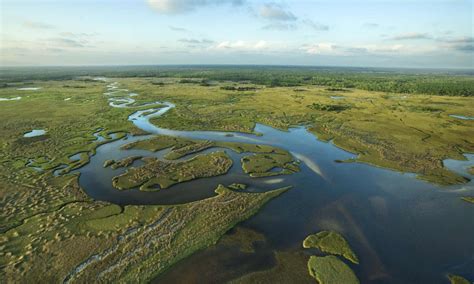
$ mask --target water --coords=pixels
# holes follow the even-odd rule
[[[346,160],[356,156],[327,143],[320,141],[303,127],[296,127],[283,132],[261,124],[256,124],[255,131],[264,135],[260,136],[251,134],[210,131],[178,131],[161,128],[148,122],[150,118],[162,115],[175,106],[168,102],[152,102],[166,106],[135,112],[128,118],[136,126],[151,133],[177,136],[189,138],[264,144],[275,146],[288,150],[301,162],[301,172],[292,175],[253,179],[243,173],[239,161],[242,155],[223,149],[209,149],[200,153],[224,150],[234,159],[234,164],[227,175],[186,182],[155,192],[141,192],[137,190],[118,191],[111,186],[112,177],[121,173],[125,169],[103,169],[104,160],[139,155],[162,157],[168,150],[152,153],[140,150],[119,150],[120,146],[149,136],[130,137],[100,146],[89,164],[80,169],[80,184],[91,197],[120,204],[171,204],[198,200],[212,195],[217,184],[244,183],[249,185],[248,191],[267,190],[292,184],[292,189],[270,202],[255,216],[238,226],[248,227],[264,234],[267,239],[266,245],[250,255],[218,245],[198,253],[179,263],[157,279],[161,283],[197,282],[201,283],[226,281],[248,272],[270,268],[275,263],[272,251],[301,251],[302,240],[309,234],[322,230],[337,230],[347,238],[361,261],[360,265],[352,266],[362,283],[446,283],[446,273],[459,274],[474,280],[474,206],[461,200],[461,196],[474,195],[474,182],[459,186],[442,187],[418,180],[411,174],[404,174],[359,163],[336,163],[335,160]],[[474,165],[474,155],[466,154],[467,161],[445,160],[445,166],[467,177],[474,178],[466,172],[469,167]],[[112,106],[129,107],[133,102],[122,100],[128,98],[127,92],[122,90],[123,97],[111,97]],[[109,92],[118,89],[118,84],[109,84]],[[139,166],[141,161],[136,161],[133,166]]]
[[[44,135],[46,132],[45,130],[41,129],[33,129],[35,130],[31,130],[31,131],[24,134],[23,137],[32,137]]]
[[[16,90],[27,91],[33,91],[41,89],[41,87],[22,87],[24,88],[19,88]]]
[[[474,117],[469,116],[457,115],[450,115],[448,116],[464,120],[474,120]]]
[[[0,101],[12,101],[19,100],[22,98],[20,97],[14,97],[12,98],[0,98]]]

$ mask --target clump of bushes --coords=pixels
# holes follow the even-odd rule
[[[326,91],[337,92],[350,92],[350,90],[348,89],[343,88],[339,88],[329,87],[331,88],[326,88]]]
[[[254,87],[246,87],[238,86],[240,87],[230,86],[224,86],[220,88],[223,90],[240,91],[254,91],[258,88]]]
[[[338,112],[346,110],[351,108],[352,107],[348,105],[330,104],[326,104],[314,103],[310,105],[307,106],[311,109],[322,111],[334,111]]]

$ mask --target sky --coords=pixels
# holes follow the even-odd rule
[[[414,68],[474,68],[474,41],[473,28],[474,0],[309,0],[303,1],[197,0],[0,0],[0,66],[96,65],[197,64],[311,65],[318,66],[401,67]]]

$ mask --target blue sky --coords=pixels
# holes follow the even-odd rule
[[[473,0],[361,0],[265,1],[235,0],[51,0],[0,0],[1,28],[0,62],[2,66],[35,65],[116,65],[139,64],[261,64],[395,67],[474,68],[473,9]]]

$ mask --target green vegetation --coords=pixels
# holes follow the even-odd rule
[[[85,201],[71,203],[57,210],[30,217],[22,224],[9,230],[1,235],[2,255],[0,264],[4,267],[1,278],[8,282],[31,281],[38,279],[48,282],[84,282],[97,281],[112,282],[117,280],[146,282],[175,263],[196,251],[215,244],[223,234],[239,222],[255,214],[263,204],[287,190],[286,188],[263,193],[247,193],[235,192],[220,185],[216,190],[217,196],[183,205],[163,206],[158,205],[148,206],[126,206],[122,209],[118,206],[100,202]]]
[[[348,92],[352,91],[350,89],[338,88],[330,87],[332,88],[326,88],[327,91],[338,92]]]
[[[243,190],[247,188],[247,185],[245,184],[238,183],[234,183],[228,186],[228,187],[235,190]]]
[[[322,111],[331,111],[338,112],[343,111],[350,108],[351,107],[347,105],[337,104],[326,104],[314,103],[310,105],[308,105],[308,108],[315,110]]]
[[[171,147],[171,151],[164,156],[167,159],[172,160],[213,147],[227,148],[238,153],[244,153],[248,152],[257,153],[242,158],[242,167],[246,173],[253,177],[263,177],[284,174],[291,174],[299,171],[299,167],[291,154],[284,150],[266,145],[250,144],[230,142],[209,141],[201,140],[192,140],[175,137],[163,136],[160,135],[147,140],[136,141],[122,146],[122,149],[140,149],[154,151],[165,149]],[[281,169],[277,171],[272,171],[275,169]],[[130,174],[136,175],[134,172]]]
[[[311,256],[308,262],[308,268],[310,275],[316,279],[320,284],[334,284],[343,283],[348,284],[359,283],[359,281],[352,270],[343,262],[336,257],[331,255],[322,257],[316,256]]]
[[[310,275],[316,279],[320,284],[333,283],[360,283],[350,267],[333,255],[328,256],[311,256],[307,264]],[[355,264],[359,264],[359,260],[344,237],[338,233],[333,231],[323,231],[310,235],[303,241],[303,248],[316,248],[326,253],[337,255],[341,255]]]
[[[284,174],[291,174],[300,170],[290,153],[282,150],[275,153],[262,153],[246,156],[241,159],[243,171],[253,177],[263,177],[279,175]],[[277,171],[273,171],[274,169],[278,169]]]
[[[187,68],[127,67],[120,68],[98,67],[85,70],[78,68],[10,69],[2,71],[0,97],[22,99],[0,102],[0,244],[0,278],[7,282],[82,282],[147,281],[187,256],[218,241],[221,236],[236,224],[256,213],[266,202],[282,193],[285,189],[263,193],[246,193],[243,185],[220,186],[215,197],[181,205],[121,206],[93,200],[84,193],[78,182],[78,174],[72,172],[88,163],[98,146],[131,135],[145,135],[127,119],[132,112],[143,108],[143,104],[159,101],[172,101],[177,107],[152,122],[163,127],[180,130],[211,130],[253,132],[256,122],[284,130],[296,125],[304,125],[319,138],[359,155],[357,161],[405,172],[413,172],[423,179],[443,185],[466,183],[467,179],[443,167],[443,159],[465,159],[463,153],[474,152],[473,121],[453,118],[450,113],[474,117],[473,77],[465,74],[401,74],[394,71],[372,71],[364,73],[331,69],[192,67]],[[223,152],[201,155],[182,161],[173,161],[215,146],[241,153],[252,153],[244,156],[243,167],[251,176],[264,176],[298,171],[298,166],[286,150],[264,145],[184,139],[157,135],[151,139],[127,144],[123,149],[170,150],[165,157],[169,162],[144,157],[145,165],[128,171],[114,180],[117,187],[150,189],[155,185],[165,188],[182,181],[225,173],[231,165],[231,159]],[[305,267],[301,255],[279,252],[275,255],[279,264],[270,270],[253,273],[241,279],[280,280],[304,280],[308,275],[287,274],[283,271],[300,271]],[[117,76],[120,85],[138,93],[133,109],[109,107],[105,93],[107,83],[90,79],[96,75]],[[310,269],[316,278],[325,280],[337,277],[354,280],[343,262],[332,256],[312,258]],[[139,157],[129,157],[118,161],[106,161],[105,167],[128,167]],[[46,129],[46,135],[26,139],[23,134],[33,129]],[[253,247],[252,238],[260,239],[257,235],[249,234],[249,240],[242,249],[249,253]],[[33,86],[41,89],[25,92],[16,89]],[[330,96],[344,96],[342,105]],[[341,268],[342,273],[334,273],[329,267]],[[472,197],[463,197],[464,201],[473,202]],[[105,141],[99,141],[94,134],[100,135]]]
[[[132,156],[119,160],[120,161],[110,160],[106,160],[104,163],[104,167],[108,167],[109,165],[112,169],[116,169],[124,167],[128,167],[133,164],[133,162],[137,160],[142,158],[142,156]]]
[[[314,283],[314,279],[308,274],[306,266],[307,260],[307,256],[301,253],[290,251],[275,251],[274,254],[277,264],[273,267],[267,270],[252,272],[232,281],[228,282],[233,284],[242,283],[259,283],[263,284],[284,283]]]
[[[239,246],[240,251],[244,253],[255,253],[254,244],[258,242],[265,242],[266,240],[265,236],[262,234],[250,229],[242,227],[237,227],[231,231],[231,234],[227,234],[219,241],[219,245],[230,246]],[[230,186],[227,188],[232,189]]]
[[[336,232],[332,231],[322,231],[315,234],[309,235],[303,242],[303,248],[317,248],[323,252],[342,256],[354,263],[358,265],[359,261],[356,255],[352,250],[350,246],[343,236]]]
[[[227,173],[232,164],[232,161],[225,152],[215,152],[205,155],[199,155],[188,160],[176,163],[162,161],[156,158],[148,157],[142,159],[146,164],[139,167],[129,169],[123,174],[113,178],[113,185],[118,189],[123,190],[138,187],[144,191],[156,190],[156,185],[159,185],[162,190],[178,183],[199,178],[216,176]]]
[[[450,274],[448,274],[448,278],[451,284],[469,284],[472,282],[470,282],[466,279],[461,276]]]
[[[178,147],[175,146],[170,152],[165,155],[165,158],[171,160],[178,159],[184,156],[204,150],[210,148],[214,146],[214,143],[210,141],[197,141],[199,142],[194,142],[187,145],[186,146]]]
[[[67,173],[87,163],[99,145],[119,139],[127,133],[136,134],[143,133],[126,120],[130,111],[109,107],[106,99],[103,95],[106,83],[94,81],[71,80],[62,82],[52,81],[33,82],[33,85],[42,88],[35,91],[19,91],[15,88],[30,86],[28,82],[16,83],[15,86],[0,88],[0,97],[8,95],[21,96],[22,100],[1,102],[0,118],[2,122],[0,129],[0,203],[2,209],[0,216],[0,232],[12,227],[35,215],[56,210],[72,201],[86,199],[83,195],[80,189],[71,191],[70,185],[71,176],[54,177],[50,171],[62,166],[61,173]],[[25,139],[22,135],[32,129],[46,129],[48,134]],[[100,143],[94,135],[98,127],[103,129],[98,133],[106,139]],[[31,159],[36,163],[32,166],[39,166],[43,171],[38,171],[27,165]],[[85,88],[66,88],[62,85],[82,86]],[[79,160],[71,160],[70,157],[79,153]]]
[[[271,146],[254,144],[238,143],[232,142],[210,141],[204,140],[188,139],[163,135],[158,135],[146,140],[142,140],[123,145],[121,149],[138,149],[151,151],[155,152],[163,149],[172,148],[165,156],[165,158],[171,160],[178,159],[187,155],[199,152],[206,149],[214,147],[228,148],[238,153],[250,152],[257,153],[279,153],[283,154],[286,152]]]
[[[222,90],[239,91],[256,91],[257,89],[256,87],[240,86],[225,86],[221,87]]]
[[[467,202],[472,203],[474,204],[474,197],[468,196],[464,196],[466,197],[461,197],[462,200]]]
[[[471,166],[468,170],[468,172],[472,175],[474,175],[474,165],[472,168]]]
[[[374,68],[302,67],[276,67],[264,66],[256,67],[220,66],[125,66],[119,68],[103,66],[105,67],[86,67],[82,68],[74,67],[48,67],[35,69],[27,68],[10,68],[0,69],[2,73],[0,84],[5,88],[18,86],[18,82],[29,80],[58,80],[65,81],[85,75],[93,76],[151,78],[153,83],[160,86],[167,85],[164,81],[157,82],[157,78],[161,79],[172,78],[181,78],[180,82],[208,86],[208,81],[230,81],[256,84],[271,87],[284,87],[314,85],[340,89],[354,88],[370,91],[437,95],[446,96],[472,96],[474,92],[472,71],[446,71],[395,69],[382,68],[378,69]],[[81,81],[91,83],[96,82],[85,76]]]
[[[465,159],[463,153],[474,152],[474,139],[471,134],[474,121],[451,118],[449,114],[460,114],[473,117],[474,101],[469,97],[431,96],[418,94],[404,95],[393,93],[381,93],[356,89],[339,94],[344,96],[344,105],[352,106],[342,111],[329,111],[305,107],[315,104],[324,105],[338,105],[330,96],[338,95],[337,91],[328,91],[324,88],[306,84],[304,92],[295,92],[292,88],[284,87],[262,88],[256,92],[240,95],[221,90],[219,85],[207,87],[198,86],[194,84],[178,85],[172,83],[156,88],[145,78],[123,80],[126,87],[140,94],[147,94],[155,100],[172,101],[177,107],[160,117],[150,120],[161,127],[180,130],[214,130],[252,133],[256,122],[284,130],[295,125],[307,125],[308,129],[324,141],[332,141],[338,146],[348,151],[359,154],[357,161],[404,172],[412,172],[417,174],[419,178],[443,185],[467,183],[467,179],[443,167],[443,159]],[[441,111],[426,111],[427,107]]]
[[[103,165],[104,168],[108,167],[115,163],[115,160],[111,159],[110,160],[106,160]]]
[[[159,136],[155,136],[151,139],[141,140],[123,145],[121,149],[138,149],[151,151],[155,152],[161,150],[172,147],[183,147],[189,145],[192,141],[184,139],[178,137],[174,137],[170,136],[161,135]]]

